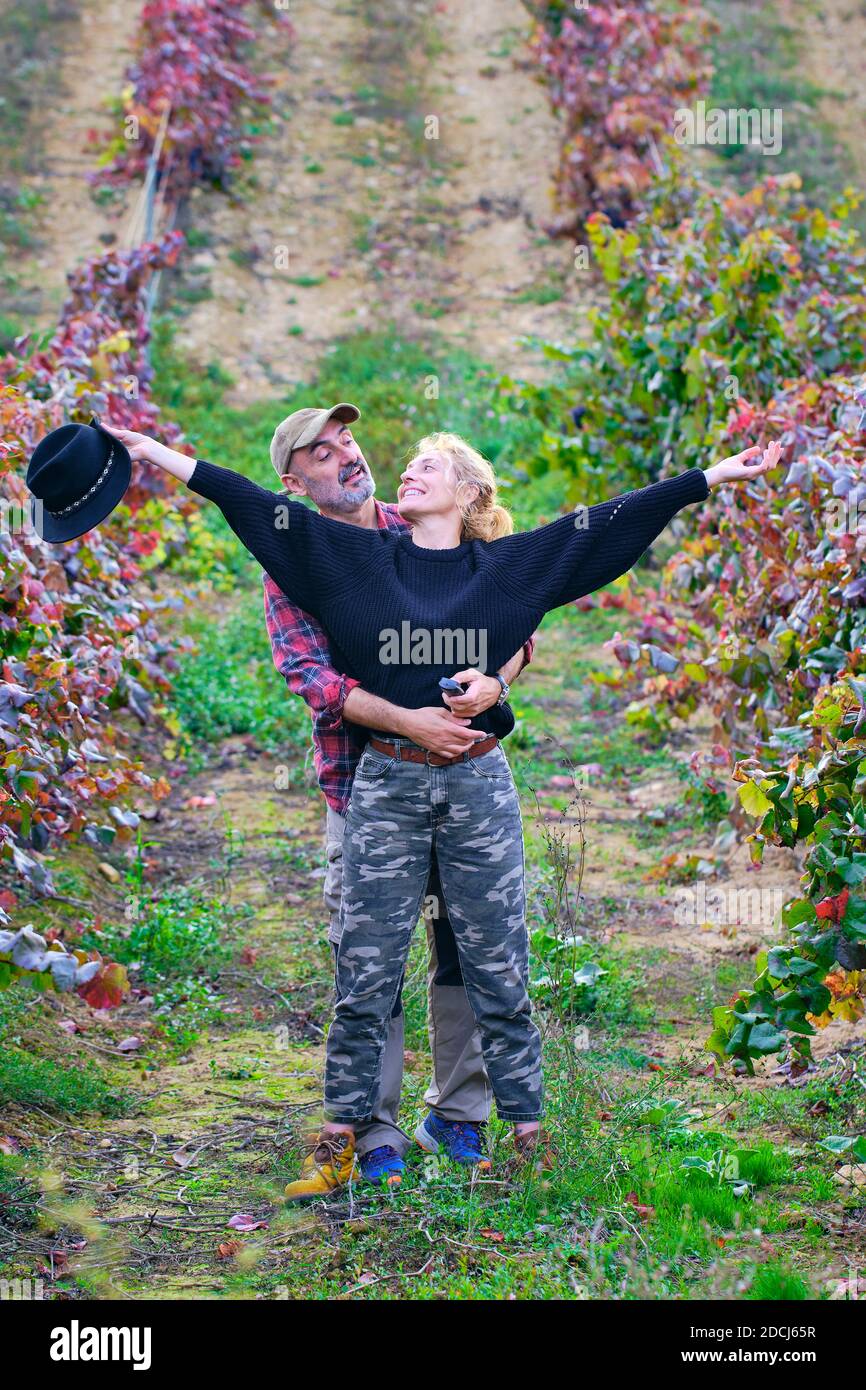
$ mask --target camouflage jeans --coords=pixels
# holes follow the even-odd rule
[[[466,991],[479,1028],[485,1064],[500,1118],[512,1122],[538,1119],[542,1100],[540,1037],[532,1020],[526,985],[528,965],[522,828],[518,798],[506,757],[498,747],[483,756],[443,767],[400,761],[368,748],[356,770],[344,836],[341,937],[337,952],[337,1006],[327,1042],[325,1112],[329,1120],[349,1124],[368,1120],[376,1098],[389,1020],[405,968],[412,932],[424,905],[432,848],[436,853],[444,899],[458,949]]]

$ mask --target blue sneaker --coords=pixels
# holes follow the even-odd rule
[[[443,1119],[431,1111],[415,1130],[415,1140],[423,1150],[429,1153],[442,1152],[454,1161],[462,1165],[473,1167],[483,1172],[490,1171],[491,1165],[489,1158],[482,1151],[481,1123],[456,1122]]]
[[[383,1184],[392,1187],[399,1185],[406,1167],[404,1160],[392,1146],[384,1145],[362,1154],[359,1158],[361,1173],[366,1180],[377,1185]]]

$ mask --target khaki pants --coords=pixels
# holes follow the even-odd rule
[[[445,1120],[479,1123],[489,1118],[492,1094],[483,1061],[480,1038],[464,986],[452,929],[441,906],[444,901],[437,873],[432,873],[427,895],[440,905],[439,913],[426,922],[430,957],[428,976],[428,1027],[434,1070],[424,1098],[428,1107]],[[372,1120],[356,1127],[356,1148],[360,1155],[387,1143],[404,1155],[412,1142],[397,1123],[403,1072],[404,1049],[402,1005],[399,997],[390,1021],[383,1059],[379,1093]],[[335,948],[339,941],[343,843],[346,819],[328,807],[326,827],[326,872],[323,897],[329,914],[329,940]]]

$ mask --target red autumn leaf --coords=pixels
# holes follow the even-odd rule
[[[230,1240],[219,1245],[217,1250],[218,1258],[222,1260],[228,1260],[234,1258],[243,1248],[243,1243],[237,1240]]]
[[[642,1203],[635,1192],[630,1192],[625,1195],[624,1200],[642,1220],[649,1220],[655,1215],[655,1207]]]
[[[841,923],[844,917],[849,897],[849,890],[846,886],[837,896],[826,898],[817,903],[815,907],[816,914],[819,919],[832,921],[837,924]]]
[[[124,966],[116,962],[108,962],[103,965],[99,973],[90,982],[79,988],[78,993],[90,1007],[97,1010],[117,1008],[121,1003],[129,990],[129,980]]]

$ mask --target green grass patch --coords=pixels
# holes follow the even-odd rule
[[[785,1302],[792,1301],[813,1301],[816,1295],[804,1278],[777,1261],[770,1261],[760,1267],[757,1271],[746,1295],[747,1299]]]
[[[178,724],[180,745],[185,754],[201,765],[224,738],[234,735],[251,735],[260,750],[286,758],[286,785],[297,785],[300,764],[310,744],[310,719],[306,705],[287,690],[284,680],[274,667],[265,625],[261,584],[251,561],[247,581],[227,606],[222,620],[216,623],[210,615],[193,615],[184,628],[194,647],[182,656],[172,680],[172,710]]]
[[[0,1229],[7,1231],[25,1230],[35,1225],[39,1192],[29,1177],[30,1163],[19,1155],[6,1155],[0,1152]]]
[[[563,298],[565,290],[564,276],[560,273],[552,273],[513,295],[514,303],[533,303],[539,305],[544,305],[557,302]]]
[[[100,921],[99,930],[85,930],[80,943],[86,948],[95,947],[106,957],[125,965],[132,983],[149,989],[155,1000],[151,1016],[177,1052],[186,1050],[209,1028],[225,1021],[223,994],[219,987],[219,971],[232,961],[254,910],[248,905],[231,903],[226,892],[217,896],[195,884],[183,883],[153,886],[145,880],[143,870],[147,843],[140,839],[137,860],[127,874],[127,891],[124,917]],[[230,872],[235,852],[230,835],[224,858],[223,868]]]
[[[73,1115],[89,1112],[97,1112],[107,1116],[126,1114],[135,1105],[135,1098],[105,1077],[94,1064],[84,1062],[68,1067],[54,1058],[38,1056],[14,1047],[4,1047],[0,1053],[0,1095],[3,1103],[44,1109],[56,1114]]]
[[[351,1290],[354,1297],[374,1299],[450,1300],[624,1298],[704,1298],[709,1280],[719,1297],[759,1296],[782,1298],[784,1289],[799,1289],[795,1297],[814,1296],[804,1275],[789,1275],[782,1261],[767,1265],[760,1232],[784,1230],[780,1191],[790,1172],[789,1160],[762,1143],[736,1152],[742,1174],[750,1175],[739,1197],[729,1181],[683,1166],[689,1155],[711,1160],[720,1136],[696,1132],[689,1126],[686,1084],[675,1075],[637,1086],[628,1097],[613,1093],[576,1058],[563,1040],[552,1039],[544,1054],[549,1123],[560,1156],[556,1168],[540,1180],[528,1174],[501,1180],[511,1150],[508,1131],[495,1120],[490,1123],[496,1182],[479,1183],[453,1165],[413,1152],[399,1194],[379,1195],[362,1186],[355,1190],[353,1219],[327,1233],[307,1230],[278,1269],[251,1275],[256,1288],[290,1297],[330,1298]],[[299,1151],[291,1148],[275,1163],[274,1176],[280,1184],[295,1173]],[[402,1123],[411,1127],[414,1117],[407,1112]],[[363,1284],[362,1275],[381,1282]]]

